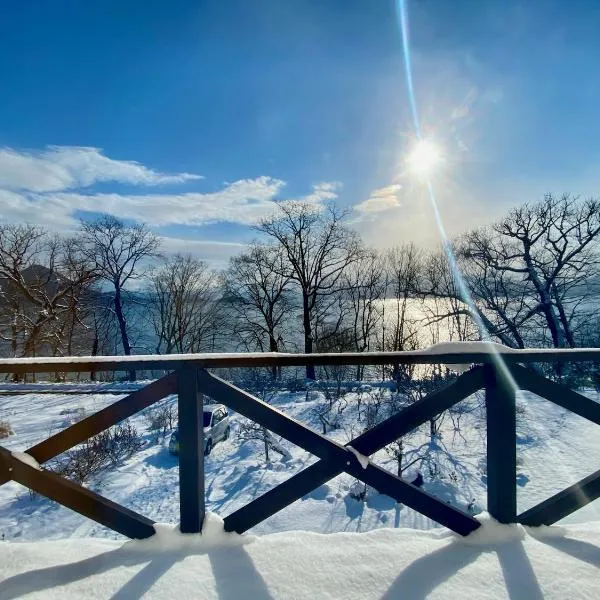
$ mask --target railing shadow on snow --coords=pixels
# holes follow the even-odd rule
[[[434,347],[425,351],[401,352],[314,354],[208,354],[157,356],[0,359],[0,373],[20,373],[151,370],[171,371],[166,375],[25,451],[38,463],[44,463],[173,393],[178,395],[179,444],[180,529],[184,534],[201,532],[205,511],[202,413],[204,396],[223,404],[318,457],[318,461],[224,518],[225,530],[242,533],[344,472],[465,537],[481,525],[471,514],[452,506],[367,460],[371,455],[479,390],[484,390],[487,421],[487,511],[501,523],[520,523],[532,526],[552,524],[600,496],[600,470],[521,514],[517,514],[516,446],[516,388],[529,391],[600,425],[600,404],[522,366],[542,362],[600,361],[600,349],[514,350],[493,344],[483,343]],[[474,365],[452,383],[411,404],[343,446],[208,371],[209,368],[326,365],[366,365],[435,364],[440,363]],[[0,485],[13,480],[125,536],[140,539],[154,535],[153,521],[88,489],[36,465],[0,446]]]

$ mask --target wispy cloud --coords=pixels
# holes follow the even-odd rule
[[[135,161],[112,159],[104,155],[100,149],[92,147],[64,146],[48,146],[44,150],[25,152],[7,148],[0,149],[0,188],[11,190],[25,190],[33,192],[50,192],[84,188],[100,182],[111,182],[149,186],[184,183],[188,181],[202,179],[202,176],[188,173],[166,174],[151,169]]]
[[[387,211],[402,206],[398,199],[398,193],[402,186],[398,184],[393,184],[388,186],[381,188],[372,191],[368,198],[364,201],[355,205],[354,210],[364,216],[365,215]]]

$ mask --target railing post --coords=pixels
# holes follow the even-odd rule
[[[202,395],[198,393],[197,376],[197,368],[192,365],[186,365],[178,371],[178,420],[179,462],[180,518],[180,529],[182,533],[197,533],[201,531],[205,513],[204,480],[204,459],[203,406]]]
[[[495,365],[489,364],[484,366],[487,424],[487,498],[488,512],[498,521],[502,523],[515,523],[517,518],[516,493],[516,435],[515,386],[512,382],[508,371],[500,368]]]

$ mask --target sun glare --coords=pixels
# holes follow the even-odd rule
[[[440,148],[437,144],[430,140],[419,140],[412,149],[407,158],[407,165],[412,173],[421,177],[430,177],[439,166],[442,161],[442,156]]]

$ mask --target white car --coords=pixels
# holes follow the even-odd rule
[[[208,457],[215,443],[228,439],[230,432],[230,418],[228,412],[227,407],[223,405],[204,406],[203,419],[204,445],[204,455]],[[176,428],[171,436],[169,444],[169,452],[175,455],[179,455],[179,449],[178,428]]]

